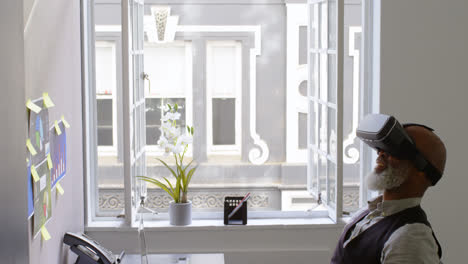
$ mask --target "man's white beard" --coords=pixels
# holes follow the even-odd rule
[[[371,171],[367,176],[367,185],[370,190],[378,191],[389,190],[400,186],[408,177],[408,166],[404,165],[396,168],[389,166],[383,171],[380,173],[376,173],[375,170]]]

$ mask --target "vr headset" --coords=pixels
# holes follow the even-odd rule
[[[392,116],[381,114],[372,114],[367,116],[359,123],[356,134],[362,141],[374,149],[383,151],[397,158],[401,159],[410,160],[418,170],[425,173],[433,186],[439,181],[442,175],[430,162],[425,159],[423,155],[419,152],[410,136],[406,132],[404,128],[411,126],[420,126],[433,132],[433,129],[420,124],[408,123],[402,125]]]

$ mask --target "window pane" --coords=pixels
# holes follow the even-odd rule
[[[309,105],[309,115],[308,113],[309,120],[309,124],[308,128],[309,132],[309,141],[308,143],[313,145],[316,147],[318,147],[316,142],[317,138],[316,132],[318,128],[318,104],[314,103],[315,102],[310,102]]]
[[[320,81],[319,79],[320,95],[320,99],[326,101],[328,100],[328,68],[327,55],[326,53],[322,53],[321,55],[320,53],[319,71],[319,75]]]
[[[328,36],[327,31],[328,21],[327,14],[328,12],[326,3],[319,4],[320,6],[320,31],[320,48],[322,49],[326,49],[328,44],[328,40],[327,38]]]
[[[319,148],[326,153],[328,149],[328,143],[327,134],[328,136],[327,127],[328,129],[327,120],[327,107],[323,105],[319,105],[320,112],[319,115]]]
[[[336,43],[337,39],[336,26],[337,26],[336,21],[337,21],[336,16],[337,10],[336,0],[328,0],[328,10],[329,8],[328,15],[328,48],[334,50],[336,49]]]
[[[113,146],[113,110],[112,99],[97,99],[97,118],[98,140],[98,146]]]
[[[329,189],[328,195],[328,199],[327,199],[329,207],[330,206],[335,207],[336,195],[336,189],[335,191],[336,185],[336,176],[337,178],[336,169],[336,164],[330,161],[328,161],[328,184],[329,186],[328,191]]]
[[[334,103],[336,103],[337,86],[336,79],[336,55],[334,54],[329,54],[328,57],[328,83],[327,81],[328,89],[328,101]]]
[[[97,195],[94,206],[96,216],[116,216],[123,213],[125,201],[124,202],[123,179],[123,163],[119,156],[118,141],[119,130],[114,131],[119,121],[116,110],[118,109],[116,105],[118,101],[117,82],[117,54],[121,55],[117,48],[115,41],[108,41],[97,33],[95,45],[95,52],[96,106],[97,134],[97,146],[92,146],[97,148],[97,165],[95,179],[97,186],[93,186],[96,190]]]
[[[236,143],[235,140],[235,99],[231,98],[227,99],[214,98],[216,99],[212,99],[213,114],[213,118],[212,122],[213,126],[213,145],[232,145]]]
[[[317,85],[318,87],[318,58],[317,54],[313,53],[310,53],[309,56],[309,80],[311,80],[307,82],[308,84],[308,95],[310,96],[317,97],[316,90]]]
[[[324,202],[328,201],[327,200],[327,174],[328,168],[327,170],[327,165],[328,161],[326,157],[321,155],[319,155],[319,175],[318,179],[319,183],[319,193]]]
[[[313,194],[317,196],[318,186],[317,178],[318,170],[318,154],[314,151],[311,149],[309,149],[309,160],[307,168],[307,172],[308,182],[310,183],[309,187],[310,187]]]
[[[328,118],[327,122],[328,128],[328,154],[334,158],[336,161],[337,147],[337,140],[336,119],[336,110],[332,108],[328,108]]]

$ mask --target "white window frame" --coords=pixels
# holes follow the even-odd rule
[[[242,81],[242,44],[238,41],[232,40],[234,41],[207,41],[206,46],[206,72],[207,76],[206,89],[207,114],[206,119],[207,135],[207,155],[241,155],[242,135]],[[236,51],[236,63],[235,67],[237,70],[235,78],[236,81],[235,86],[235,94],[221,94],[213,95],[213,90],[214,90],[212,78],[212,69],[215,67],[212,63],[213,59],[213,49],[219,47],[234,47]],[[235,98],[235,144],[229,145],[213,145],[213,124],[212,120],[213,116],[212,98]]]
[[[112,101],[112,137],[113,142],[112,146],[98,146],[98,156],[117,156],[118,152],[118,148],[117,119],[117,92],[118,94],[117,85],[117,65],[116,50],[117,44],[115,41],[107,40],[97,40],[95,44],[97,49],[98,47],[105,48],[111,47],[112,51],[112,95],[101,95],[96,93],[96,104],[98,100],[111,99]]]
[[[157,93],[148,94],[147,90],[145,85],[145,98],[157,98],[161,99],[168,98],[181,98],[185,99],[185,121],[187,125],[193,125],[193,80],[192,76],[193,72],[193,60],[192,43],[188,41],[175,41],[168,43],[157,43],[145,42],[144,46],[145,48],[150,47],[185,47],[185,70],[186,74],[185,79],[185,89],[184,93]],[[164,156],[164,151],[157,145],[146,145],[147,156]],[[188,157],[192,157],[193,153],[192,149],[192,145],[189,145],[186,155]],[[157,91],[157,87],[154,87],[154,81],[150,89],[153,91]],[[186,128],[184,127],[181,132],[184,133]],[[149,75],[150,80],[153,78]]]
[[[97,186],[94,185],[96,182],[95,174],[97,167],[95,163],[96,159],[96,155],[93,152],[93,144],[95,147],[97,138],[95,133],[97,129],[90,118],[90,114],[95,106],[89,105],[95,98],[96,94],[89,94],[88,87],[91,86],[94,78],[92,71],[89,70],[89,64],[92,65],[93,55],[94,51],[89,47],[91,47],[89,43],[94,43],[93,29],[88,25],[85,24],[90,22],[93,26],[93,17],[89,17],[89,13],[85,11],[83,16],[84,23],[83,38],[83,69],[84,73],[83,80],[83,96],[86,102],[84,106],[84,129],[85,133],[84,138],[86,142],[86,155],[85,159],[86,181],[85,183],[87,191],[86,225],[88,226],[95,221],[100,221],[105,218],[94,219],[96,211],[94,207],[97,197],[95,194]],[[131,197],[128,193],[130,191],[126,191],[125,202],[126,200],[126,206],[131,203]],[[366,40],[364,42],[367,46],[370,39],[371,39],[370,35],[364,35]],[[126,175],[125,185],[127,190],[132,187],[127,187],[129,181]],[[366,21],[370,21],[368,17],[369,14],[366,11]],[[108,220],[117,221],[114,217]],[[88,4],[83,1],[83,7]],[[263,215],[263,212],[254,212],[262,215]],[[365,58],[366,62],[372,58]],[[128,226],[130,222],[126,221],[126,225]],[[131,219],[132,217],[127,216],[127,219]],[[362,70],[363,74],[367,72]],[[314,3],[318,1],[310,1]],[[369,67],[367,63],[365,67]],[[88,53],[91,56],[88,58]],[[88,9],[85,6],[84,9]],[[92,7],[90,7],[92,13]],[[366,81],[370,83],[372,81]],[[275,216],[279,216],[276,213]]]
[[[313,113],[309,110],[308,133],[308,154],[307,187],[310,193],[322,201],[328,209],[330,218],[335,222],[342,216],[343,202],[343,107],[343,88],[344,18],[344,0],[309,0],[307,9],[309,13],[308,56],[309,74],[308,91],[309,109],[316,109]],[[329,21],[330,10],[335,13],[336,19],[335,36],[335,47],[329,47],[330,28]],[[329,67],[329,55],[335,55],[335,87],[331,87],[328,81],[330,76]],[[334,118],[335,139],[329,131],[331,122],[330,117]],[[331,101],[329,97],[330,89],[336,89],[335,102]],[[337,6],[334,10],[330,9],[330,1]],[[334,116],[329,116],[329,111],[335,112]],[[314,32],[314,43],[310,41]],[[320,61],[325,58],[325,65]]]

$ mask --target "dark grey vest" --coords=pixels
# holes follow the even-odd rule
[[[427,220],[427,216],[420,206],[409,208],[392,215],[384,218],[361,233],[343,248],[344,242],[348,239],[357,223],[370,213],[368,209],[360,215],[351,223],[346,227],[341,236],[338,243],[331,261],[331,264],[374,264],[380,264],[381,253],[385,243],[390,237],[394,231],[406,224],[421,223],[431,227]],[[433,232],[432,234],[438,246],[438,253],[440,259],[442,253],[440,245]]]

